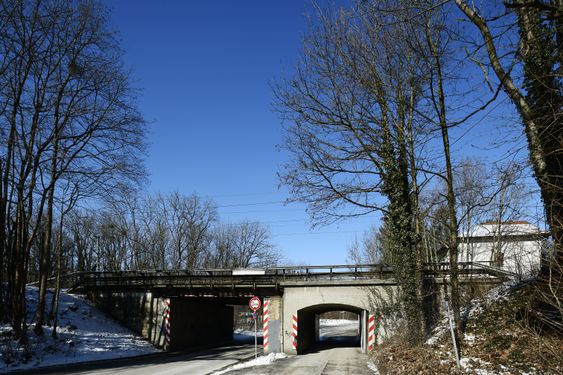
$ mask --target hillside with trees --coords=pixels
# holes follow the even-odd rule
[[[450,270],[447,294],[454,322],[453,334],[458,353],[464,353],[463,294],[458,281],[459,239],[481,220],[498,224],[533,217],[533,222],[546,225],[551,235],[541,259],[542,268],[533,289],[542,293],[533,294],[525,308],[531,311],[518,319],[522,324],[539,329],[539,335],[553,331],[562,336],[561,282],[563,171],[562,77],[561,73],[563,4],[559,1],[497,1],[491,2],[386,0],[382,1],[359,1],[338,8],[318,5],[293,73],[279,80],[275,87],[276,105],[285,126],[285,149],[293,156],[281,171],[281,181],[291,189],[292,200],[307,204],[313,220],[322,223],[376,213],[381,215],[383,224],[351,248],[351,260],[382,260],[394,265],[397,280],[401,288],[398,304],[404,324],[400,334],[412,348],[421,345],[431,328],[421,312],[425,291],[420,277],[423,262],[447,261]],[[472,140],[472,147],[489,150],[486,161],[466,153],[457,144],[478,128],[485,134],[500,133],[501,126],[511,138]],[[543,211],[539,215],[526,209],[532,200],[542,201]],[[516,147],[518,143],[527,144],[527,150]]]
[[[269,228],[256,221],[221,223],[214,201],[195,194],[185,195],[178,193],[149,194],[141,189],[149,182],[143,161],[146,156],[148,126],[138,106],[138,90],[125,66],[117,32],[110,25],[108,8],[98,1],[35,1],[1,0],[0,8],[0,319],[11,324],[13,337],[27,348],[28,328],[41,337],[45,325],[56,324],[61,280],[74,272],[159,269],[164,270],[191,269],[199,267],[243,267],[273,265],[280,256],[272,243]],[[34,321],[29,323],[25,294],[27,283],[35,283],[39,289]],[[46,301],[47,287],[55,282],[55,295],[48,307]]]

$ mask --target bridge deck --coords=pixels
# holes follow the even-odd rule
[[[259,291],[263,294],[272,295],[281,294],[283,288],[293,285],[395,285],[393,266],[377,264],[370,265],[338,265],[316,266],[280,267],[261,269],[234,270],[228,269],[201,269],[170,271],[128,271],[106,272],[87,272],[77,275],[78,280],[73,289],[83,291],[111,291],[115,292],[134,291],[150,291],[158,293],[169,294],[173,291],[202,295],[207,293],[235,295],[248,294],[249,291]],[[462,278],[484,278],[501,279],[513,276],[508,272],[478,263],[459,263],[459,273]],[[423,271],[425,278],[447,278],[450,271],[447,263],[424,264]]]

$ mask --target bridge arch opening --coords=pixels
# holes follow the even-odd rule
[[[365,309],[351,305],[332,303],[309,306],[298,310],[297,315],[298,321],[297,354],[323,350],[335,347],[360,347],[364,352],[367,341],[367,312]]]

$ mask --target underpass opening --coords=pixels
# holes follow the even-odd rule
[[[312,352],[338,347],[360,347],[365,352],[367,334],[366,329],[367,310],[355,306],[340,304],[321,304],[304,308],[298,311],[297,317],[299,324],[299,330],[297,340],[297,354]]]
[[[247,314],[249,297],[218,297],[214,296],[202,297],[183,296],[170,298],[170,349],[175,351],[179,350],[188,351],[203,348],[250,344],[254,344],[254,328],[252,314]],[[261,316],[257,316],[258,344],[262,344],[261,329]]]
[[[256,322],[256,332],[258,345],[262,345],[263,337],[263,320],[262,307],[255,314],[248,308],[248,298],[245,304],[236,305],[234,306],[233,327],[233,340],[239,344],[254,344],[255,324]]]

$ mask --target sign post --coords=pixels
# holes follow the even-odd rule
[[[257,357],[257,310],[259,310],[261,306],[261,302],[259,298],[260,297],[254,296],[250,299],[249,303],[249,307],[253,312],[254,326],[255,340],[255,360]]]

